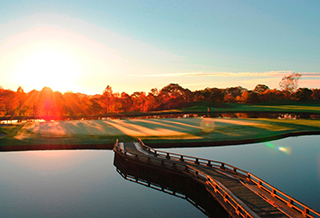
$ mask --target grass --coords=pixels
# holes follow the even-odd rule
[[[272,112],[295,113],[315,113],[320,114],[320,104],[314,104],[300,103],[288,101],[284,104],[280,104],[276,103],[270,104],[263,103],[259,104],[247,104],[229,103],[225,103],[220,105],[216,105],[211,103],[204,102],[200,102],[190,107],[183,108],[179,111],[185,112],[189,111],[202,112],[206,112],[209,107],[210,112]],[[178,111],[177,109],[173,111]]]
[[[320,120],[288,120],[266,119],[232,119],[210,118],[188,118],[184,119],[172,118],[168,119],[138,119],[116,120],[95,120],[61,121],[38,123],[28,123],[12,125],[4,125],[0,126],[0,132],[5,133],[5,137],[0,138],[0,146],[33,145],[76,145],[113,144],[117,138],[121,141],[127,141],[136,140],[140,138],[150,145],[165,146],[184,145],[188,146],[193,145],[208,145],[231,144],[243,143],[253,141],[262,141],[292,134],[320,133]]]

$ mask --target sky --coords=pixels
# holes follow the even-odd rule
[[[0,86],[6,89],[16,90],[20,86],[27,92],[33,89],[41,90],[45,86],[49,86],[55,91],[69,91],[90,94],[101,94],[109,84],[115,92],[126,92],[130,94],[136,91],[148,92],[153,88],[161,89],[170,83],[176,83],[193,91],[211,87],[223,88],[239,86],[252,90],[258,84],[264,84],[270,87],[279,89],[279,83],[283,77],[295,73],[300,73],[299,87],[320,88],[320,0],[196,0],[161,0],[136,0],[105,0],[101,1],[93,0],[45,1],[0,0]]]

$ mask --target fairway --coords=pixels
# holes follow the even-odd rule
[[[310,134],[319,134],[320,130],[320,121],[316,120],[289,120],[267,119],[236,119],[214,118],[169,118],[165,119],[124,119],[96,120],[53,121],[47,122],[39,122],[19,124],[14,126],[2,127],[2,132],[6,134],[4,137],[0,138],[0,146],[27,145],[42,145],[57,144],[74,145],[107,144],[110,146],[118,139],[122,141],[131,141],[140,138],[149,144],[157,144],[157,146],[181,146],[186,145],[190,146],[238,144],[251,142],[264,141],[291,135]]]

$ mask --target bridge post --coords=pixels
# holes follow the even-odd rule
[[[181,154],[180,161],[184,161],[184,159],[182,155]]]
[[[305,207],[304,210],[304,214],[306,214],[304,215],[309,214],[309,209]]]
[[[237,173],[237,168],[233,168],[233,171],[236,175]]]
[[[289,200],[287,204],[288,206],[292,208],[292,199],[290,197]]]
[[[167,153],[166,158],[166,159],[170,159],[170,157],[169,153]]]
[[[172,168],[175,169],[177,169],[176,164],[177,163],[173,163],[173,164]]]
[[[209,159],[207,165],[208,167],[212,167],[211,162]]]
[[[165,167],[164,160],[161,160],[161,166],[164,167]]]
[[[237,205],[236,210],[235,211],[238,216],[239,216],[240,213],[239,208],[240,208],[238,204]]]
[[[272,197],[275,197],[276,195],[276,190],[274,189],[273,188],[271,193]]]

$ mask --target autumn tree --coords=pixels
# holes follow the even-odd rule
[[[105,89],[101,97],[101,99],[102,105],[106,113],[112,112],[110,111],[111,107],[112,103],[113,103],[114,97],[113,92],[111,86],[108,85]]]
[[[295,94],[295,100],[300,101],[307,101],[312,99],[312,94],[313,94],[312,90],[311,90],[307,88],[299,88]]]
[[[120,98],[121,107],[120,105],[120,111],[127,112],[131,111],[132,110],[132,106],[133,102],[131,96],[125,92],[122,92]]]
[[[246,91],[242,93],[240,100],[241,103],[257,103],[258,99],[258,94],[256,92],[250,91]]]
[[[261,84],[257,84],[259,85],[256,85],[253,91],[259,93],[265,92],[265,91],[270,89],[267,85]]]
[[[292,74],[288,76],[284,76],[280,82],[279,85],[281,90],[289,91],[290,93],[294,93],[296,90],[298,86],[298,80],[300,79],[301,75],[302,74],[296,73],[292,73]]]
[[[313,99],[319,101],[320,99],[320,89],[313,89],[312,92],[313,90],[312,97]]]
[[[101,113],[103,109],[100,103],[100,99],[96,98],[90,98],[89,102],[90,100],[90,103],[88,109],[88,113],[90,113],[90,115],[94,115],[99,114]]]
[[[189,89],[185,89],[178,84],[171,83],[160,90],[159,97],[161,104],[162,109],[177,108],[175,107],[183,106],[193,101],[192,97],[192,93]]]

